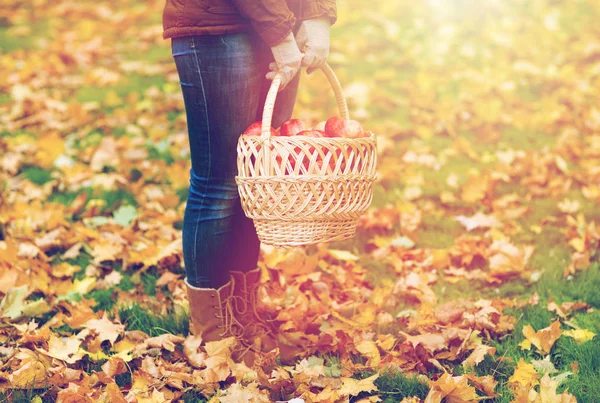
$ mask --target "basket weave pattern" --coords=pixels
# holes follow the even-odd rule
[[[238,175],[236,179],[243,209],[246,215],[253,220],[260,240],[264,243],[282,247],[288,247],[346,239],[354,235],[359,216],[370,206],[372,198],[372,186],[375,178],[376,162],[376,140],[372,133],[367,137],[355,139],[345,138],[319,138],[304,136],[270,137],[271,116],[279,82],[277,76],[273,81],[265,106],[261,136],[241,135],[238,144]],[[326,65],[323,70],[333,87],[342,117],[348,119],[348,110],[336,77]]]

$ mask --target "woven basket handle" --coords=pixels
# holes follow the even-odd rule
[[[270,131],[275,102],[281,81],[281,77],[279,73],[277,73],[272,81],[270,88],[265,101],[262,119],[261,136],[261,140],[267,140],[271,136]],[[344,119],[349,119],[349,112],[340,83],[330,66],[325,62],[320,68],[327,78],[334,92],[341,117]]]

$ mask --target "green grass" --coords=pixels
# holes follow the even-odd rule
[[[204,403],[208,401],[201,392],[193,390],[189,390],[191,391],[185,391],[179,399],[187,403]]]
[[[134,73],[122,76],[121,81],[116,85],[103,87],[91,86],[78,88],[75,94],[76,100],[81,103],[90,102],[103,102],[111,92],[115,92],[120,97],[125,97],[131,93],[136,93],[141,94],[147,89],[153,86],[160,88],[166,83],[166,79],[159,75],[149,77]]]
[[[30,166],[21,170],[21,174],[34,183],[38,185],[42,185],[52,180],[52,170],[46,170],[42,168],[35,166]]]
[[[544,358],[534,350],[522,350],[518,344],[525,339],[521,331],[526,324],[537,330],[547,327],[557,319],[557,315],[547,309],[548,298],[553,297],[558,304],[571,301],[583,301],[597,308],[600,301],[597,292],[600,281],[600,264],[596,263],[587,270],[580,273],[569,281],[547,278],[531,288],[540,294],[540,302],[534,306],[528,305],[521,309],[515,309],[509,312],[519,319],[514,331],[506,337],[500,340],[496,340],[492,343],[497,349],[497,356],[501,356],[511,359],[515,364],[523,357],[528,363],[533,359],[539,359]],[[579,373],[570,376],[564,386],[577,397],[578,402],[595,402],[594,398],[600,395],[600,338],[597,337],[579,346],[571,337],[561,336],[551,351],[551,360],[555,365],[559,374],[570,370],[570,365],[577,360],[579,364]],[[593,313],[578,313],[573,320],[578,326],[596,333],[600,333],[600,315],[596,309]],[[504,377],[510,376],[512,372],[504,373]],[[562,329],[569,329],[564,324]]]
[[[28,50],[37,48],[37,43],[36,39],[42,37],[47,33],[49,26],[49,20],[40,20],[40,21],[29,23],[30,27],[29,27],[31,34],[15,36],[14,33],[15,28],[19,29],[23,27],[8,27],[0,20],[0,53],[7,53],[19,50]]]
[[[374,382],[379,391],[377,394],[383,399],[384,403],[392,403],[401,401],[404,397],[411,397],[415,396],[423,400],[428,395],[429,387],[424,381],[419,379],[414,376],[404,374],[393,368],[389,368],[382,371],[379,376]]]
[[[118,314],[121,320],[126,326],[127,330],[140,330],[152,336],[157,336],[165,333],[178,334],[187,336],[189,332],[189,318],[188,313],[176,313],[170,310],[166,316],[157,315],[147,308],[143,307],[138,303],[134,303],[128,306],[120,306],[118,309]]]

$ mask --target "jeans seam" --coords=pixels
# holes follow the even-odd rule
[[[211,154],[210,131],[210,125],[208,115],[208,107],[203,80],[197,53],[195,48],[195,44],[193,38],[191,38],[191,44],[194,49],[193,53],[200,80],[200,84],[202,91],[204,102],[206,124],[207,130],[208,152],[208,170],[204,183],[203,198],[205,198],[211,171]],[[195,225],[194,232],[194,250],[192,261],[196,264],[197,252],[197,239],[198,229],[200,221],[201,215],[201,209],[198,213],[198,217]]]

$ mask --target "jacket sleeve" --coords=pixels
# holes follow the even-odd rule
[[[337,15],[336,0],[304,0],[302,3],[302,20],[312,19],[314,18],[325,17],[329,19],[331,26],[335,23],[337,19]]]
[[[291,32],[296,22],[296,17],[289,9],[285,0],[232,0],[241,15],[249,20],[254,29],[269,46],[275,45],[281,41]]]

